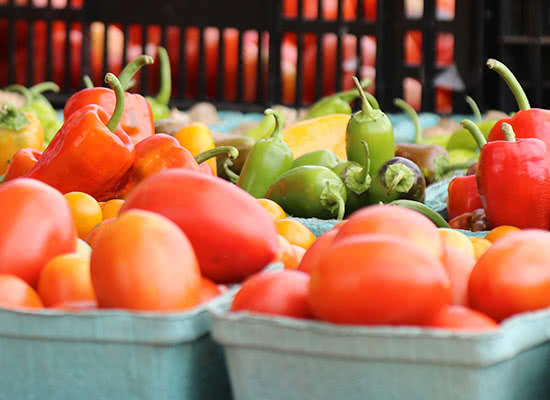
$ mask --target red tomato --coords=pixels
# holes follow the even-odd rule
[[[442,307],[450,303],[451,291],[449,279],[439,260],[404,240],[387,235],[368,234],[336,240],[318,265],[312,270],[310,286],[310,302],[314,315],[321,320],[340,324],[395,325],[416,325],[428,323]]]
[[[26,282],[15,276],[4,274],[0,274],[0,307],[11,309],[38,309],[43,307],[41,300],[38,295]]]
[[[279,247],[278,235],[273,220],[257,200],[241,189],[219,178],[181,169],[172,169],[152,176],[140,183],[128,197],[121,210],[121,214],[131,209],[142,209],[159,213],[176,223],[190,240],[197,255],[202,274],[217,283],[229,283],[238,282],[250,275],[259,271],[276,258]]]
[[[0,185],[0,208],[7,211],[2,219],[3,228],[0,232],[0,273],[17,275],[32,286],[36,284],[42,268],[53,258],[57,255],[74,252],[76,248],[76,232],[70,208],[62,194],[53,188],[41,182],[25,178],[19,178]]]
[[[308,303],[308,288],[310,279],[308,275],[299,271],[291,270],[284,270],[282,271],[271,271],[255,274],[244,282],[241,288],[234,298],[231,308],[232,312],[245,311],[256,313],[285,316],[295,318],[308,319],[312,318],[310,307]]]
[[[322,259],[329,249],[339,230],[337,229],[333,229],[320,236],[305,253],[298,267],[298,270],[310,274],[315,267]]]
[[[446,247],[442,258],[442,262],[449,276],[451,282],[452,294],[452,304],[466,306],[468,302],[468,283],[470,275],[476,263],[476,259],[468,254],[464,252],[448,247]]]
[[[524,230],[510,235],[498,241],[481,256],[471,274],[469,282],[469,305],[474,309],[482,312],[499,322],[513,315],[545,308],[550,306],[550,232],[535,230]]]
[[[435,316],[427,326],[430,327],[455,331],[470,331],[474,332],[487,331],[492,331],[498,329],[499,325],[493,320],[487,316],[481,313],[462,306],[455,305],[442,308]]]
[[[222,292],[219,287],[215,283],[210,280],[203,277],[201,279],[200,300],[200,304],[205,303],[220,295]]]

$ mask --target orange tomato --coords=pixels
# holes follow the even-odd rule
[[[468,331],[473,332],[490,331],[498,329],[499,325],[493,320],[487,316],[481,313],[462,306],[455,306],[443,307],[440,312],[436,314],[432,321],[427,326],[432,328],[445,329],[453,331]]]
[[[78,236],[82,239],[85,240],[94,227],[98,225],[103,220],[101,207],[93,197],[85,193],[79,192],[71,192],[66,194],[65,193],[65,198],[69,204],[73,217]]]
[[[42,271],[38,283],[38,292],[45,306],[48,307],[58,303],[70,301],[95,301],[95,296],[91,281],[89,259],[73,254],[69,254],[56,257],[49,262]]]
[[[186,126],[176,133],[174,137],[177,139],[181,146],[187,149],[194,157],[208,150],[215,148],[215,143],[207,125],[199,122],[196,122]],[[217,173],[217,167],[216,158],[213,158],[207,161],[207,162],[215,176]]]
[[[303,272],[310,274],[315,267],[322,259],[330,247],[339,230],[340,229],[333,229],[320,236],[309,249],[307,249],[301,261],[298,269]]]
[[[451,283],[452,299],[452,304],[466,306],[468,303],[468,283],[470,275],[476,263],[476,259],[470,255],[452,248],[447,248],[441,260],[445,269],[447,272]]]
[[[208,279],[203,277],[201,278],[200,301],[201,304],[207,302],[221,294],[222,292],[216,283]]]
[[[260,203],[260,204],[268,213],[273,219],[275,221],[286,218],[286,214],[285,212],[280,205],[273,201],[269,199],[265,199],[264,198],[256,200]]]
[[[102,207],[102,219],[104,220],[118,217],[119,211],[124,203],[124,200],[120,199],[114,199],[106,202]]]
[[[105,219],[92,230],[86,239],[86,241],[91,248],[93,249],[95,245],[97,238],[104,227],[115,221],[115,218],[111,218],[109,219]]]
[[[520,229],[516,227],[504,225],[492,229],[490,232],[489,231],[485,237],[485,239],[486,239],[492,243],[494,243],[503,238],[513,233],[520,231]]]
[[[196,306],[200,301],[201,277],[195,253],[186,235],[172,222],[163,216],[142,210],[131,210],[124,213],[117,219],[105,226],[95,241],[91,259],[91,276],[99,307],[108,308],[120,308],[136,310],[171,311],[181,311]]]
[[[287,239],[280,235],[278,235],[280,243],[279,251],[275,262],[279,262],[283,263],[285,269],[295,269],[299,266],[299,261],[296,253],[294,249]]]
[[[280,235],[287,239],[290,244],[297,245],[307,250],[316,240],[316,236],[304,225],[294,220],[289,219],[285,219],[277,220],[275,223],[277,231]]]
[[[23,280],[13,275],[0,274],[0,307],[12,309],[22,309],[31,308],[38,309],[44,307],[37,293]]]

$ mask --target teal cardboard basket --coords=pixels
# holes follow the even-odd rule
[[[132,313],[121,311],[102,311],[71,313],[49,310],[37,312],[23,312],[0,310],[0,399],[20,400],[91,400],[108,399],[141,400],[231,400],[231,392],[222,349],[209,336],[210,321],[205,305],[189,312],[177,314]],[[233,293],[227,293],[209,303],[214,305]]]
[[[235,400],[442,400],[521,400],[550,398],[550,309],[521,315],[505,321],[496,333],[469,334],[409,327],[359,327],[339,326],[318,322],[227,312],[231,300],[210,309],[212,317],[212,336],[224,346]]]

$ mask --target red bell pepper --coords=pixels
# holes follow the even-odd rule
[[[135,145],[136,154],[135,161],[125,177],[120,180],[110,191],[103,194],[98,200],[105,200],[115,198],[123,198],[139,183],[149,177],[167,169],[180,168],[213,175],[211,168],[204,161],[216,156],[229,153],[229,157],[233,159],[239,156],[236,148],[228,146],[221,146],[211,150],[201,153],[194,158],[190,152],[179,144],[179,142],[174,137],[164,134],[156,134]]]
[[[527,97],[523,89],[511,71],[505,65],[498,61],[490,58],[487,62],[488,67],[498,73],[505,81],[514,94],[520,110],[512,117],[499,120],[493,127],[488,137],[488,141],[504,140],[504,135],[501,129],[502,123],[507,123],[512,126],[517,138],[537,138],[543,141],[550,147],[550,110],[531,108]]]
[[[145,138],[152,136],[155,133],[152,110],[150,105],[144,97],[138,94],[133,94],[125,92],[124,111],[120,123],[122,128],[130,137],[135,145]],[[106,88],[96,87],[82,90],[70,97],[65,106],[64,111],[65,120],[67,120],[75,113],[83,107],[92,104],[98,105],[109,114],[113,113],[117,101],[114,90]],[[143,66],[154,62],[153,58],[149,56],[140,56],[126,66],[120,75],[119,79],[122,86],[125,90],[133,75]]]
[[[112,116],[103,108],[95,104],[91,104],[81,108],[70,116],[27,176],[44,182],[54,187],[63,193],[75,191],[85,192],[97,198],[115,185],[127,172],[133,164],[135,156],[134,146],[130,138],[119,124],[124,108],[124,90],[115,75],[108,73],[105,78],[106,83],[113,88],[116,94],[116,104]]]
[[[505,141],[490,141],[481,150],[477,173],[478,188],[487,218],[491,226],[511,225],[521,229],[535,228],[548,230],[550,226],[550,152],[545,142],[536,138],[516,139],[512,126],[507,123],[501,123]]]
[[[466,213],[470,213],[475,210],[482,208],[482,202],[478,190],[476,176],[471,174],[470,176],[456,177],[449,183],[448,190],[448,204],[447,209],[449,221],[460,215]]]
[[[12,158],[5,176],[5,181],[13,180],[13,179],[24,176],[35,166],[42,154],[42,152],[36,149],[30,148],[23,148],[14,154],[13,158]]]

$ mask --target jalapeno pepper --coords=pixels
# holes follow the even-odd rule
[[[292,168],[296,168],[300,166],[308,165],[317,166],[323,166],[331,169],[337,166],[340,162],[338,158],[335,153],[329,150],[324,149],[308,153],[294,160]]]
[[[326,167],[316,166],[302,166],[291,170],[281,176],[269,189],[265,197],[276,202],[289,214],[295,217],[329,219],[333,218],[342,219],[345,214],[345,204],[347,197],[345,185],[335,173]]]
[[[235,160],[229,160],[225,157],[221,156],[216,158],[217,164],[217,173],[219,177],[236,183],[246,160],[255,143],[254,139],[238,135],[221,134],[217,134],[213,132],[212,135],[216,147],[223,146],[232,146],[238,149],[239,155]]]
[[[270,138],[262,139],[255,144],[248,157],[244,165],[236,186],[238,186],[257,198],[263,198],[270,187],[281,175],[291,169],[293,161],[292,152],[282,137],[282,123],[279,112],[269,109],[264,112],[266,116],[272,115],[275,118],[276,124],[275,128]]]
[[[362,110],[354,114],[348,124],[346,132],[346,147],[348,160],[364,165],[366,161],[363,147],[361,143],[363,140],[367,142],[371,155],[371,162],[370,175],[372,176],[380,167],[385,162],[395,156],[395,144],[392,124],[386,115],[380,110],[374,109],[371,105],[357,78],[354,76],[354,83],[362,98]]]
[[[277,124],[275,117],[272,113],[268,113],[260,123],[256,126],[243,133],[243,136],[252,138],[257,141],[268,137],[273,134]],[[279,114],[281,122],[280,125],[283,126],[284,122],[282,114]]]
[[[168,118],[170,117],[170,109],[168,106],[170,100],[172,87],[170,62],[167,50],[163,47],[158,47],[158,53],[160,65],[160,87],[159,92],[156,97],[145,97],[151,106],[154,121],[161,119]]]

